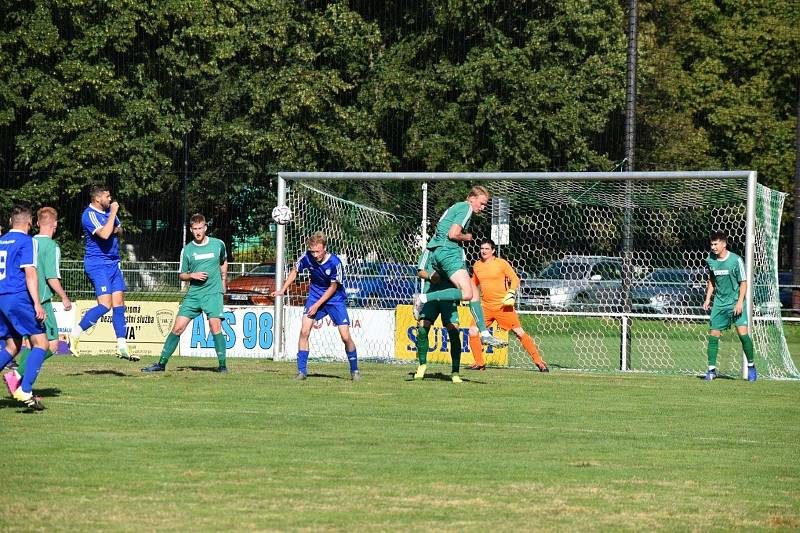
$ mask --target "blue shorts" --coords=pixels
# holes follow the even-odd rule
[[[127,289],[121,269],[120,263],[109,263],[111,264],[91,265],[85,265],[85,271],[94,286],[96,296],[111,294],[115,292],[125,292]]]
[[[29,293],[20,293],[4,294],[0,295],[0,338],[5,339],[12,337],[17,338],[45,333],[44,324],[36,319],[34,305]]]
[[[316,321],[323,319],[325,316],[329,316],[332,322],[337,326],[346,325],[350,325],[349,316],[344,302],[340,302],[336,303],[326,303],[319,309],[313,318]],[[307,315],[308,309],[316,302],[307,300],[304,309],[304,314]]]

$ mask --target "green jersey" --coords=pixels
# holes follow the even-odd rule
[[[741,257],[734,253],[729,252],[724,260],[719,260],[716,255],[710,254],[706,260],[709,272],[709,279],[714,287],[713,302],[713,307],[734,307],[739,297],[739,286],[742,281],[747,281],[747,278],[743,261]]]
[[[203,244],[198,244],[193,241],[185,245],[181,253],[180,273],[190,273],[205,272],[209,275],[205,281],[191,279],[188,295],[209,295],[222,293],[222,278],[220,266],[226,261],[226,249],[224,244],[221,240],[208,236]]]
[[[37,247],[37,263],[38,287],[40,303],[44,303],[50,301],[54,293],[47,281],[49,279],[60,279],[60,248],[56,242],[50,237],[45,235],[37,235],[33,237]]]
[[[452,248],[461,246],[459,241],[454,241],[448,238],[449,231],[452,225],[456,224],[462,227],[465,233],[470,223],[473,212],[468,202],[464,201],[453,205],[444,212],[438,221],[434,235],[428,243],[427,249],[432,250],[439,247]]]

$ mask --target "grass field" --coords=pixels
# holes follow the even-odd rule
[[[450,384],[444,367],[434,367],[429,380],[410,381],[411,366],[363,364],[364,381],[350,382],[345,364],[311,363],[311,377],[295,383],[292,363],[232,359],[228,376],[205,371],[216,364],[210,359],[175,358],[164,375],[141,375],[141,365],[104,357],[70,358],[59,356],[47,362],[36,386],[48,410],[26,413],[13,400],[0,400],[7,496],[0,512],[0,530],[400,530],[665,529],[669,530],[800,529],[800,382],[720,380],[710,383],[686,377],[507,370],[464,371],[465,384]]]

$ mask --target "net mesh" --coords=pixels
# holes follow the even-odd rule
[[[676,180],[607,181],[549,179],[525,181],[500,179],[483,182],[493,197],[486,211],[472,220],[473,241],[464,246],[468,266],[477,260],[480,239],[493,238],[497,244],[497,255],[509,261],[522,280],[515,304],[525,330],[533,337],[544,359],[554,368],[589,370],[630,370],[679,374],[703,373],[708,319],[702,305],[705,293],[708,234],[714,229],[728,232],[730,250],[745,257],[747,179],[681,179]],[[464,199],[471,183],[448,181],[431,183],[425,198],[423,183],[374,179],[348,182],[318,180],[289,182],[287,201],[295,220],[286,227],[286,259],[289,266],[306,250],[305,238],[322,229],[329,236],[328,248],[343,259],[349,308],[362,329],[376,328],[392,315],[367,310],[401,311],[419,287],[414,268],[423,244],[445,207]],[[760,374],[774,378],[799,378],[783,336],[777,290],[778,223],[785,195],[758,185],[753,268],[754,337]],[[717,365],[721,374],[739,375],[742,360],[740,344],[733,330],[723,334]],[[361,358],[391,359],[399,346],[395,338],[361,340],[358,349]],[[531,368],[533,363],[515,335],[510,335],[508,366]],[[312,356],[342,358],[344,353],[339,341],[312,341]],[[286,336],[286,352],[293,351],[296,338]],[[430,216],[422,222],[426,206]]]

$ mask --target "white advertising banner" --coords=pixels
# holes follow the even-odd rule
[[[360,359],[395,359],[395,310],[373,310],[348,308],[350,320],[350,331]],[[322,358],[346,361],[345,351],[338,328],[329,317],[325,318],[315,323],[309,338],[309,358]],[[303,307],[297,306],[285,307],[285,359],[296,360],[297,345],[302,321]]]
[[[274,331],[273,308],[269,306],[226,306],[224,312],[224,319],[222,323],[222,332],[226,339],[226,357],[261,358],[272,358],[274,351]],[[180,344],[180,355],[187,356],[210,357],[216,358],[213,338],[205,314],[195,318],[181,335]]]

